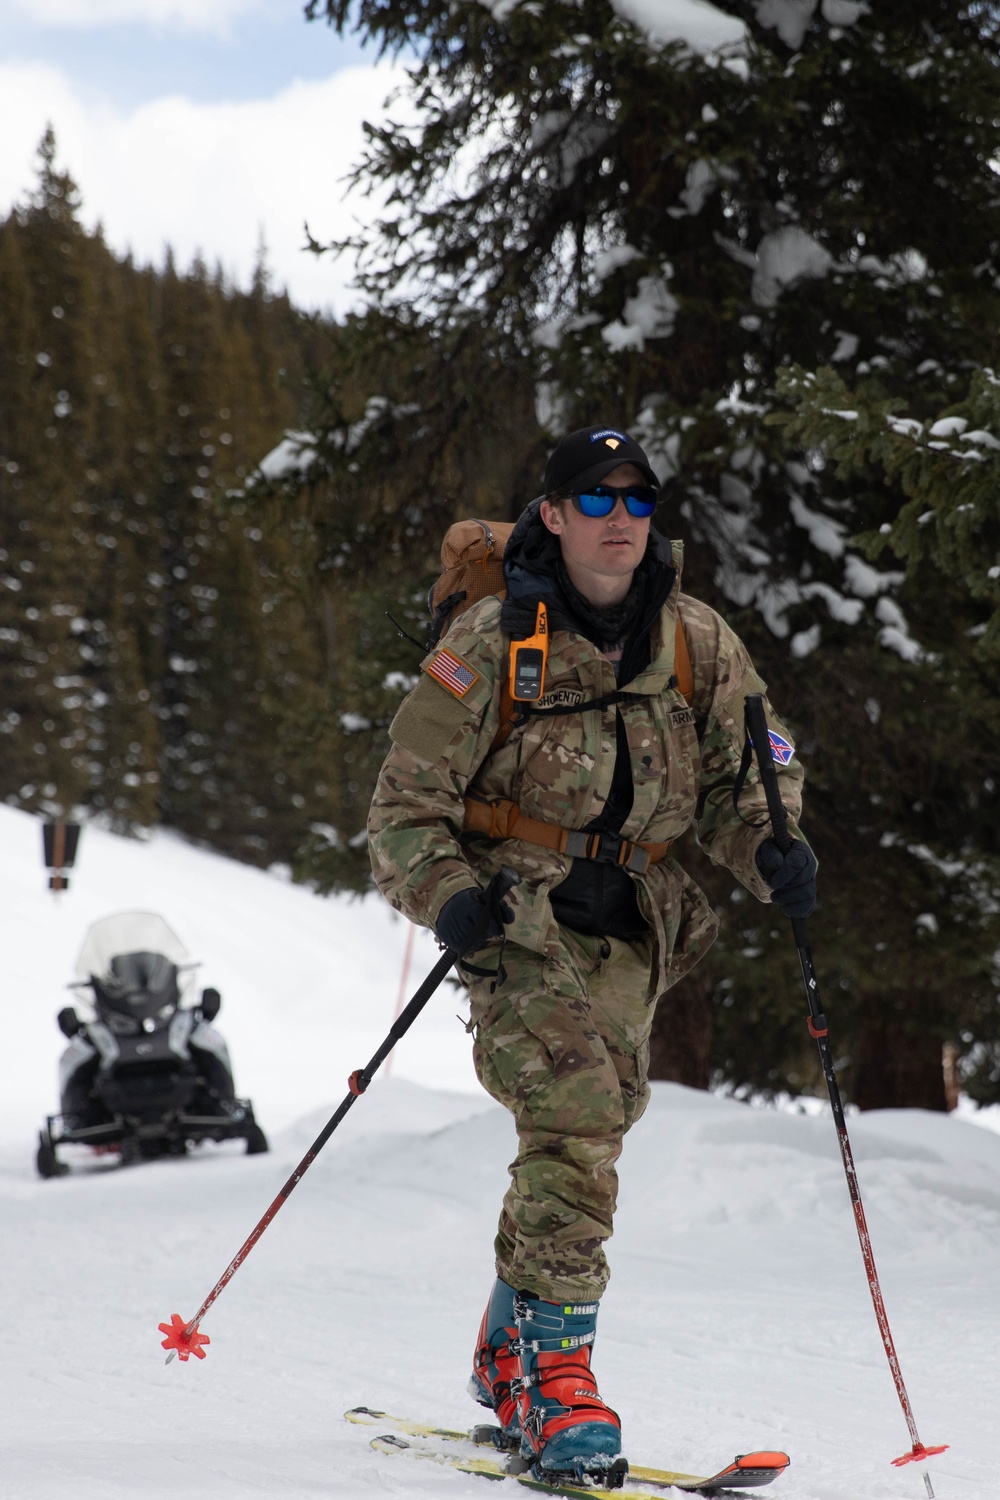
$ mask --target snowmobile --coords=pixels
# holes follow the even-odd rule
[[[60,1115],[50,1116],[40,1134],[36,1165],[43,1179],[66,1174],[70,1167],[57,1156],[57,1148],[65,1144],[86,1145],[98,1154],[118,1154],[123,1165],[165,1156],[184,1156],[190,1144],[244,1138],[248,1155],[266,1152],[269,1146],[248,1099],[236,1098],[227,1045],[213,1025],[222,1001],[217,989],[205,988],[194,1006],[181,1004],[195,964],[163,918],[149,912],[122,912],[98,920],[87,932],[77,964],[77,977],[68,987],[89,995],[94,1017],[85,1021],[71,1005],[58,1012],[57,1022],[68,1043],[59,1064]]]

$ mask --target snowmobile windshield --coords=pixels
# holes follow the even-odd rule
[[[154,913],[126,912],[107,917],[92,925],[87,934],[77,962],[77,983],[93,986],[96,1001],[124,1014],[143,1020],[179,1003],[179,969],[188,964],[188,952],[163,918]]]

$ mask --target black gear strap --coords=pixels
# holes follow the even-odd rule
[[[578,714],[591,709],[601,711],[606,708],[625,703],[647,701],[654,694],[633,693],[623,690],[616,690],[611,693],[586,701],[569,705],[557,705],[544,708],[534,708],[526,704],[518,714],[515,723],[518,728],[530,718],[562,716]],[[672,688],[676,687],[676,678],[671,678],[668,687]]]
[[[744,720],[744,741],[739,769],[733,785],[732,801],[734,810],[741,821],[749,827],[756,829],[764,828],[767,824],[767,819],[757,822],[745,817],[741,812],[738,804],[740,795],[746,782],[753,760],[753,746],[745,709]]]

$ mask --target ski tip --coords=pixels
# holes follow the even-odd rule
[[[734,1466],[737,1470],[761,1470],[770,1469],[780,1472],[790,1465],[790,1456],[780,1451],[764,1450],[741,1455],[736,1458]]]
[[[737,1456],[730,1465],[708,1478],[698,1479],[686,1476],[677,1476],[673,1481],[677,1488],[690,1492],[713,1494],[766,1486],[781,1475],[790,1464],[790,1458],[786,1453],[774,1450],[758,1450]]]
[[[158,1326],[159,1331],[167,1336],[161,1342],[161,1347],[169,1351],[167,1363],[176,1355],[182,1362],[186,1362],[192,1355],[203,1360],[206,1356],[203,1346],[211,1342],[209,1337],[199,1332],[197,1324],[187,1324],[180,1314],[173,1313],[169,1323],[161,1322]]]

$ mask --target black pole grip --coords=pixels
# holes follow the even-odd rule
[[[750,694],[745,699],[745,726],[753,747],[766,800],[775,844],[783,854],[788,852],[793,842],[787,830],[787,814],[781,799],[765,713],[762,694]]]
[[[379,1049],[364,1068],[351,1075],[351,1091],[354,1096],[365,1091],[381,1064],[412,1025],[430,998],[451,969],[459,955],[447,948],[396,1020]],[[520,883],[520,876],[514,869],[505,866],[495,875],[486,888],[484,905],[488,910],[498,907],[509,890]]]
[[[488,904],[498,915],[500,905],[511,889],[521,883],[521,877],[512,867],[504,866],[492,879],[486,889],[485,896]]]

